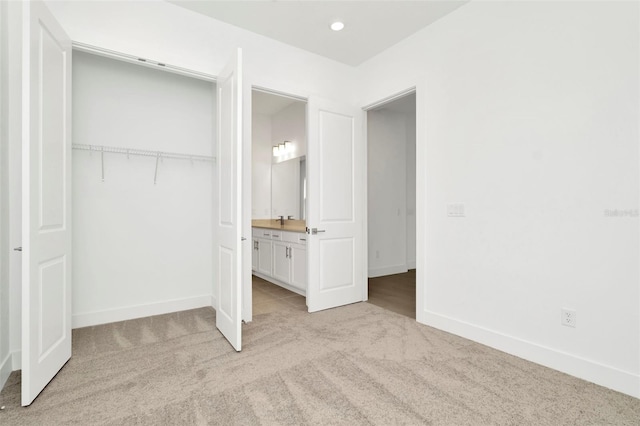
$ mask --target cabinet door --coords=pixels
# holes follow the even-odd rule
[[[253,240],[252,238],[252,271],[257,271],[258,269],[259,259],[258,240],[254,238]]]
[[[272,244],[270,240],[260,239],[258,241],[258,249],[259,253],[258,260],[258,271],[262,274],[269,276],[273,275],[272,274]]]
[[[307,255],[306,246],[300,245],[290,245],[290,271],[291,275],[289,284],[306,292],[307,286],[306,280],[307,268]]]
[[[273,241],[273,252],[274,260],[273,277],[285,283],[289,283],[290,279],[290,273],[289,254],[289,247],[288,243],[284,242],[279,242]]]

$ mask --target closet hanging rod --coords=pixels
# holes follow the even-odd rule
[[[215,157],[211,156],[184,154],[160,151],[144,150],[120,147],[80,144],[73,144],[71,148],[78,150],[83,150],[101,153],[112,153],[137,156],[142,156],[171,159],[180,159],[196,161],[215,161]]]

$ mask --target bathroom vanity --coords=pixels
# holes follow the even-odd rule
[[[305,221],[299,220],[286,220],[282,226],[279,220],[252,220],[252,238],[253,242],[252,265],[253,274],[268,281],[306,297],[307,251],[307,238]]]

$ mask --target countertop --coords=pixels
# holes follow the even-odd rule
[[[252,227],[271,229],[294,232],[306,232],[306,221],[302,220],[285,220],[283,226],[278,219],[253,219],[252,222]]]

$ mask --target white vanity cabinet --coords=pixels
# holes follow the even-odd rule
[[[290,270],[290,279],[289,281],[291,285],[302,290],[306,291],[307,265],[306,236],[304,244],[291,244],[289,252]]]
[[[256,236],[252,237],[252,245],[253,249],[252,254],[252,271],[257,271],[258,269],[259,254],[258,250],[259,246],[259,240],[255,237]]]
[[[288,284],[290,280],[289,244],[289,243],[281,241],[277,241],[273,243],[273,253],[274,257],[273,266],[273,277]]]
[[[306,234],[295,232],[282,231],[259,228],[253,228],[254,247],[252,264],[258,266],[253,268],[255,275],[302,295],[306,295],[306,275],[307,271],[306,258]],[[270,262],[267,267],[266,262]]]
[[[272,267],[273,259],[272,252],[271,229],[253,228],[252,233],[254,241],[254,247],[252,265],[255,266],[253,270],[261,274],[269,276],[272,274],[273,266]]]

